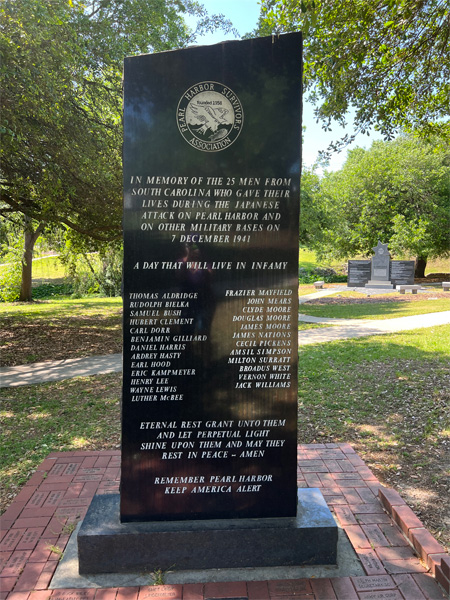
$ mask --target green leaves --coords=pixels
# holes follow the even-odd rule
[[[411,137],[402,136],[391,142],[375,142],[369,151],[357,148],[349,152],[347,160],[340,172],[326,174],[312,193],[313,203],[322,207],[322,213],[325,217],[322,221],[320,235],[314,234],[314,228],[310,228],[313,245],[323,253],[329,252],[340,259],[362,254],[370,256],[378,238],[389,245],[390,251],[396,256],[412,256],[433,257],[450,255],[450,241],[448,233],[450,229],[450,172],[448,152],[437,144],[425,143]]]
[[[324,0],[262,0],[262,25],[258,33],[282,32],[302,30],[304,34],[304,74],[305,88],[309,93],[309,100],[316,105],[316,114],[326,130],[330,129],[330,118],[340,122],[351,104],[356,110],[354,125],[355,133],[366,133],[376,127],[389,140],[400,131],[413,131],[425,137],[434,134],[450,145],[450,63],[448,59],[450,6],[446,0],[423,2],[419,0],[341,0],[335,3]],[[328,151],[342,149],[347,143],[339,140]]]
[[[2,26],[0,33],[0,49],[3,59],[0,69],[0,82],[2,89],[1,127],[3,132],[0,215],[12,209],[40,221],[58,223],[101,243],[121,237],[122,190],[121,171],[122,64],[124,57],[138,53],[167,50],[188,45],[203,28],[229,28],[230,24],[220,14],[209,17],[201,5],[193,0],[70,0],[4,0],[0,7]],[[193,14],[199,23],[195,32],[190,31],[183,18],[186,14]]]

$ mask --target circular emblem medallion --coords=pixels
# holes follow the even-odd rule
[[[179,102],[176,115],[178,127],[181,134],[190,145],[198,150],[206,152],[215,152],[223,150],[230,146],[238,137],[242,129],[244,116],[240,100],[232,90],[223,84],[211,81],[205,81],[192,86],[184,93]]]

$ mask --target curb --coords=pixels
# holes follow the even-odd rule
[[[397,524],[403,533],[404,536],[419,558],[441,586],[447,594],[450,594],[450,558],[447,554],[444,547],[436,540],[399,494],[394,489],[388,488],[379,488],[378,492],[378,496],[383,506],[387,512]]]

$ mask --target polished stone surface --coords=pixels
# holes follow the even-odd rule
[[[208,569],[180,570],[175,567],[164,573],[164,580],[166,584],[182,584],[216,582],[245,581],[288,580],[306,578],[355,577],[364,575],[364,570],[358,557],[343,529],[339,526],[338,530],[337,565],[315,565],[247,568],[225,569]],[[135,586],[147,586],[152,577],[148,574],[134,573],[128,573],[88,574],[80,575],[79,570],[77,535],[79,527],[72,535],[64,553],[63,557],[56,570],[49,589],[101,588]]]
[[[116,573],[151,572],[158,569],[167,570],[175,566],[180,570],[230,568],[288,566],[336,564],[338,531],[337,526],[319,490],[314,488],[300,488],[298,492],[298,512],[296,518],[242,519],[164,522],[119,523],[119,496],[115,494],[95,496],[78,535],[79,573]]]
[[[415,261],[399,260],[392,260],[390,264],[390,280],[394,286],[401,284],[411,285],[414,284]]]
[[[121,520],[130,522],[180,520],[291,517],[296,515],[298,237],[301,151],[302,38],[299,32],[125,58],[124,67],[124,363],[123,374]]]
[[[348,275],[347,278],[347,283],[348,287],[364,287],[370,278],[371,270],[371,260],[349,260],[347,264]]]

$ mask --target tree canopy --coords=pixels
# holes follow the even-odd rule
[[[99,243],[120,238],[122,206],[121,161],[122,130],[121,123],[121,83],[123,58],[128,55],[169,50],[186,46],[206,29],[230,26],[221,15],[208,17],[203,6],[192,0],[4,0],[0,7],[0,51],[2,56],[0,83],[2,87],[1,110],[1,127],[2,139],[0,184],[1,188],[0,215],[16,222],[24,222],[26,251],[24,263],[29,262],[36,235],[50,224],[57,224]],[[196,31],[189,30],[184,19],[187,14],[196,16]]]
[[[355,109],[354,134],[367,132],[374,128],[390,139],[400,131],[414,131],[425,137],[434,136],[450,144],[450,6],[447,0],[262,0],[262,10],[258,32],[266,34],[302,30],[304,34],[304,79],[309,98],[315,105],[316,116],[328,129],[333,119],[342,124],[346,124],[346,115],[351,107]],[[345,137],[330,148],[339,149],[353,139],[354,135]]]
[[[106,240],[120,235],[121,207],[121,76],[123,56],[137,53],[160,51],[184,46],[191,42],[194,34],[185,24],[183,13],[197,14],[200,29],[211,26],[202,7],[195,2],[181,2],[174,0],[136,0],[123,2],[119,0],[6,0],[1,7],[1,25],[0,48],[3,58],[1,70],[2,96],[2,213],[6,215],[21,212],[38,221],[61,223],[81,233],[99,240]]]
[[[313,209],[323,224],[317,235],[313,235],[310,245],[317,249],[319,253],[345,258],[360,255],[370,256],[378,239],[387,244],[394,255],[415,256],[423,272],[428,258],[450,255],[450,153],[434,144],[422,142],[411,137],[401,136],[392,142],[374,142],[369,150],[358,148],[350,151],[346,162],[339,172],[325,174],[313,193]],[[424,276],[418,270],[416,276]]]

